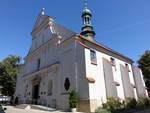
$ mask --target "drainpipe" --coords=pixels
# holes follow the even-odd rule
[[[77,53],[77,42],[75,38],[75,56],[74,54],[75,58],[75,75],[76,79],[75,77],[76,85],[76,90],[78,93],[78,79],[77,75],[78,71],[77,66],[77,58],[76,60],[77,56],[76,57]]]

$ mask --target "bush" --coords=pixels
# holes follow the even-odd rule
[[[148,98],[139,98],[137,104],[138,102],[137,106],[139,107],[150,106],[150,99]]]
[[[70,100],[69,104],[70,102],[70,108],[76,108],[78,104],[77,94],[76,90],[72,90],[71,92],[70,90],[70,95],[69,102]]]
[[[150,106],[150,98],[144,98],[144,102],[145,106]]]
[[[112,112],[108,110],[100,107],[96,109],[95,112],[96,113],[110,113]]]
[[[140,109],[138,110],[142,109],[141,110],[145,109],[146,106],[150,106],[150,98],[140,98],[137,100],[134,98],[126,98],[126,99],[122,101],[118,98],[108,98],[106,103],[103,103],[101,108],[100,106],[98,109],[97,108],[95,112],[98,113],[122,113],[122,112],[124,113],[128,111],[129,110],[130,112],[131,108],[133,110]]]
[[[120,99],[118,98],[108,98],[107,102],[102,104],[103,108],[108,110],[112,112],[116,112],[117,110],[121,109],[123,104],[122,104]]]
[[[137,102],[135,98],[126,98],[125,102],[126,100],[126,107],[127,109],[131,109],[136,108],[137,104]]]

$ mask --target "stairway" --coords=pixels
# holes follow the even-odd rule
[[[31,108],[31,105],[30,104],[19,104],[21,105],[16,105],[15,108],[22,109],[26,109],[29,108],[27,109]]]

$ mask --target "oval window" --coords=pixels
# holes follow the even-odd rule
[[[67,79],[66,77],[64,86],[66,91],[68,91],[70,87],[70,82],[68,77]]]

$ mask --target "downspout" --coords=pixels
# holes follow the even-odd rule
[[[76,85],[76,89],[78,100],[79,102],[79,98],[78,87],[78,75],[76,74],[78,74],[77,61],[77,41],[75,37],[75,50],[74,55],[75,53],[74,57],[75,55],[75,77]],[[79,108],[79,104],[77,104],[77,108]]]
[[[75,74],[76,86],[76,90],[78,93],[78,79],[77,75],[78,71],[77,66],[77,58],[76,60],[77,56],[76,57],[77,53],[77,43],[75,38],[75,50],[74,55],[75,53],[74,57],[75,55]]]

